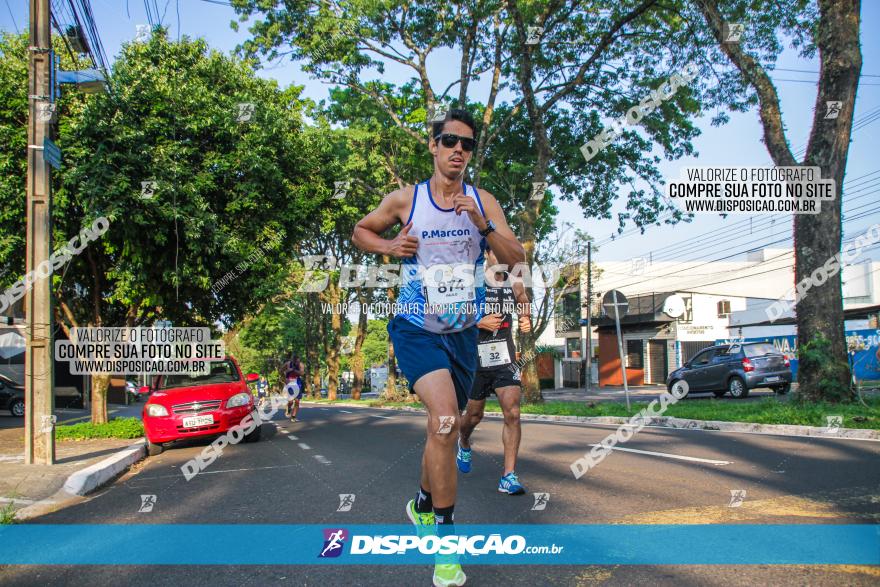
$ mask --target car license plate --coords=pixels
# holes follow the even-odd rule
[[[213,415],[209,414],[210,415],[204,415],[189,417],[183,419],[183,427],[188,428],[196,427],[213,424],[214,420]]]
[[[776,382],[780,381],[780,377],[778,376],[772,376],[766,378],[766,382]]]

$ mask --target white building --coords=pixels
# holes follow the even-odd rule
[[[780,336],[793,334],[793,319],[770,325],[764,310],[773,301],[787,296],[794,283],[794,259],[792,249],[763,249],[749,254],[744,261],[671,261],[653,262],[645,259],[594,263],[593,286],[593,381],[603,385],[622,384],[614,321],[602,316],[599,302],[602,295],[613,288],[622,292],[630,299],[630,311],[621,322],[628,381],[632,384],[663,383],[667,374],[702,348],[732,337]],[[575,315],[586,318],[586,308],[581,308],[581,300],[587,299],[585,278],[579,287],[572,288],[563,295],[554,315],[558,319],[539,337],[539,343],[563,349],[562,377],[564,386],[576,386],[582,383],[583,358],[586,354],[586,327],[562,332],[555,331],[555,323],[576,324]],[[843,272],[845,309],[877,304],[880,279],[876,264],[868,261],[847,266]]]

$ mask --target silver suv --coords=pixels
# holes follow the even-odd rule
[[[713,392],[717,398],[729,392],[731,396],[738,399],[747,397],[752,389],[760,387],[769,387],[779,394],[789,393],[792,377],[789,360],[769,342],[748,342],[719,345],[703,349],[681,367],[670,374],[667,380],[669,390],[676,381],[683,380],[687,382],[690,392]]]

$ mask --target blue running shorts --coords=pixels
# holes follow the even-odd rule
[[[454,385],[459,410],[464,409],[477,369],[477,354],[478,330],[475,325],[462,331],[445,334],[432,333],[412,324],[400,316],[396,316],[388,323],[388,331],[393,345],[397,363],[409,382],[411,389],[423,375],[439,369],[446,369],[450,371]]]

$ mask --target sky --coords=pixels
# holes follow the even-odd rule
[[[616,212],[624,210],[622,204],[615,207],[612,220],[585,219],[577,203],[556,200],[561,218],[594,236],[599,248],[593,258],[597,261],[715,259],[723,256],[730,260],[743,260],[746,251],[790,236],[792,217],[788,215],[731,215],[726,217],[704,214],[696,215],[691,223],[648,227],[643,234],[627,225],[625,234],[611,239],[617,229]],[[744,113],[730,113],[730,122],[720,128],[709,125],[711,114],[696,123],[703,133],[693,141],[698,156],[663,162],[660,167],[667,180],[678,178],[683,167],[691,166],[768,166],[771,160],[764,146],[757,110]],[[158,0],[160,10],[165,10],[162,23],[169,28],[172,37],[179,34],[204,38],[212,48],[228,52],[249,37],[246,24],[237,33],[228,26],[235,16],[231,7],[209,0]],[[815,61],[801,59],[794,52],[786,51],[772,74],[781,99],[783,118],[792,148],[805,146],[812,122],[818,66]],[[844,195],[844,211],[855,208],[880,200],[874,186],[880,187],[880,163],[876,154],[880,148],[880,118],[853,133],[846,175],[852,186]],[[855,123],[880,107],[880,1],[862,2],[862,77],[855,110]],[[148,24],[143,3],[133,0],[92,0],[93,13],[107,54],[111,62],[123,43],[135,38],[138,25]],[[327,98],[330,86],[311,78],[300,70],[300,65],[286,58],[263,68],[258,75],[277,80],[282,87],[292,83],[305,86],[305,96],[318,100]],[[428,67],[433,87],[440,92],[458,76],[457,58],[448,51],[429,58]],[[21,31],[27,25],[27,2],[23,0],[3,0],[0,9],[0,29]],[[867,217],[844,223],[844,239],[854,237],[880,221],[880,211]],[[411,70],[393,63],[386,70],[384,78],[400,85],[411,77]],[[479,100],[486,95],[485,82],[472,85],[471,99]],[[679,245],[682,241],[709,233],[701,240]],[[790,242],[778,242],[771,247],[791,246]],[[880,257],[880,250],[869,253],[874,259]]]

